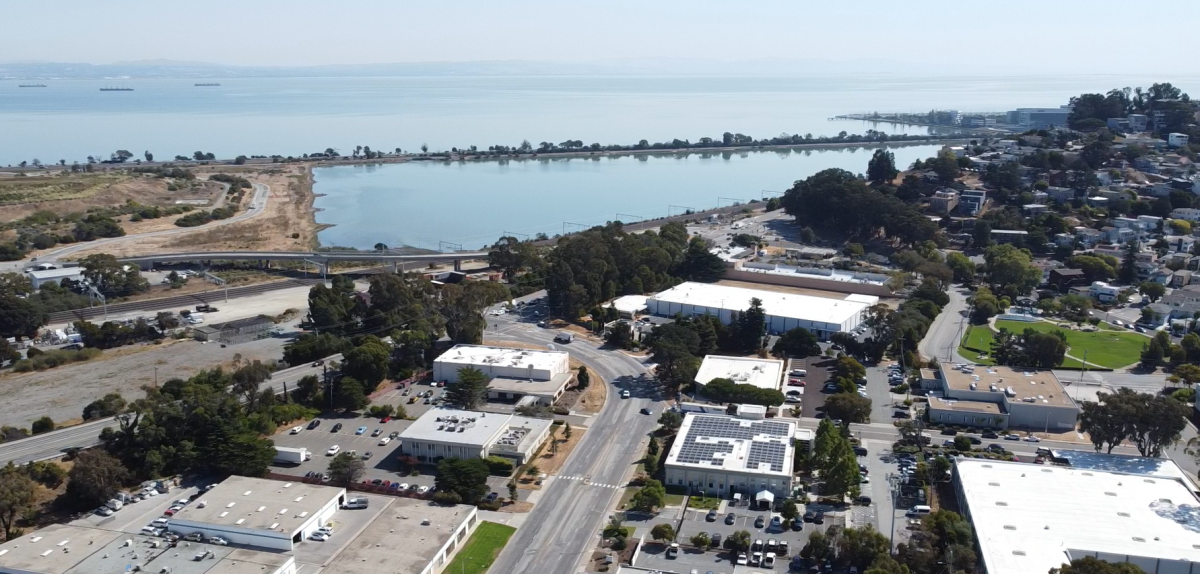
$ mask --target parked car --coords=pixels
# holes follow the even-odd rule
[[[103,506],[95,510],[95,514],[106,517],[114,514],[114,511],[106,506]]]
[[[308,429],[310,430],[314,429],[320,425],[322,420],[318,419],[313,419],[308,425]]]
[[[1034,435],[1030,435],[1023,439],[1027,442],[1031,442],[1035,443],[1040,442],[1040,438]]]
[[[717,548],[721,548],[722,537],[721,533],[713,533],[710,539],[710,547]]]
[[[337,454],[340,450],[340,445],[332,445],[326,452],[326,456],[333,456]]]
[[[373,437],[377,437],[381,435],[384,429],[380,428],[376,428],[371,434],[370,436]]]
[[[763,515],[759,515],[755,520],[754,524],[755,528],[762,528],[766,525],[766,520]]]
[[[389,437],[383,437],[378,443],[379,446],[384,446],[390,443],[392,439]]]
[[[309,539],[316,541],[324,541],[329,540],[330,536],[321,532],[317,531],[310,535]]]
[[[222,537],[218,536],[213,536],[206,541],[211,544],[222,546],[228,545],[228,541]]]
[[[630,398],[631,394],[629,390],[622,390],[621,393],[621,398],[626,399]]]
[[[340,431],[343,427],[343,423],[337,423],[331,428],[331,432],[335,433]]]
[[[361,435],[365,433],[367,429],[367,427],[363,426],[359,426],[361,427],[358,427],[355,433],[355,435]]]
[[[725,524],[730,525],[734,524],[735,522],[736,517],[735,513],[731,512],[726,515],[725,522]]]
[[[716,509],[710,509],[706,516],[706,521],[711,522],[715,522],[717,518],[717,513]]]

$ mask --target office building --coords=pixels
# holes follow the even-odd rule
[[[796,422],[781,419],[751,420],[728,415],[687,413],[664,464],[666,485],[688,488],[694,493],[703,492],[711,496],[730,498],[736,493],[760,503],[768,503],[791,494],[794,451],[792,442],[796,432]]]
[[[694,379],[698,387],[698,391],[703,395],[703,386],[717,378],[728,378],[736,384],[748,384],[760,388],[772,390],[780,390],[784,371],[784,362],[780,360],[774,360],[713,355],[706,355]]]
[[[1074,429],[1080,409],[1051,370],[1022,369],[999,366],[952,365],[943,363],[933,372],[936,376],[932,379],[922,378],[921,385],[930,391],[928,403],[929,421],[935,423],[1002,429],[1023,429],[1033,431],[1060,432]]]
[[[822,340],[827,339],[835,332],[849,332],[861,324],[868,308],[878,302],[878,296],[852,294],[839,299],[710,284],[687,282],[652,296],[647,303],[651,313],[661,316],[672,316],[679,314],[686,316],[713,315],[726,324],[732,320],[734,313],[740,313],[749,308],[751,299],[759,298],[766,316],[766,331],[777,334],[799,327],[805,328]]]
[[[496,456],[512,459],[514,465],[520,465],[532,458],[549,436],[552,421],[548,419],[538,419],[505,414],[460,410],[448,408],[435,408],[426,412],[400,434],[401,453],[415,457],[422,462],[433,463],[443,458],[484,458]]]
[[[433,379],[451,384],[457,383],[459,370],[466,367],[476,368],[489,378],[489,398],[503,400],[517,400],[530,396],[539,404],[552,405],[562,394],[573,377],[569,364],[569,355],[565,352],[460,344],[450,349],[435,359],[433,367]]]

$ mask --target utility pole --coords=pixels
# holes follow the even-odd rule
[[[1086,348],[1083,359],[1083,364],[1080,373],[1079,385],[1081,386],[1083,382],[1083,378],[1086,371],[1088,350]],[[1075,396],[1075,400],[1078,401],[1078,392],[1079,388],[1077,385]]]
[[[323,371],[322,376],[326,384],[329,397],[330,405],[330,409],[333,410],[333,393],[332,384],[328,375],[328,371],[327,364],[322,363],[322,367]]]

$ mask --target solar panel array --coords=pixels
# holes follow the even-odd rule
[[[679,448],[675,461],[685,464],[706,464],[716,467],[723,467],[726,459],[718,453],[733,454],[735,440],[746,441],[749,445],[747,460],[741,466],[746,469],[759,470],[761,464],[769,464],[771,472],[782,472],[787,453],[790,424],[771,421],[754,421],[744,427],[744,420],[721,417],[692,415],[692,420],[687,434]],[[697,442],[703,438],[706,442]]]

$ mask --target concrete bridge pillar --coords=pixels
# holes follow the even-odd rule
[[[457,259],[456,258],[453,262],[453,267],[455,271],[461,271],[461,260]]]

